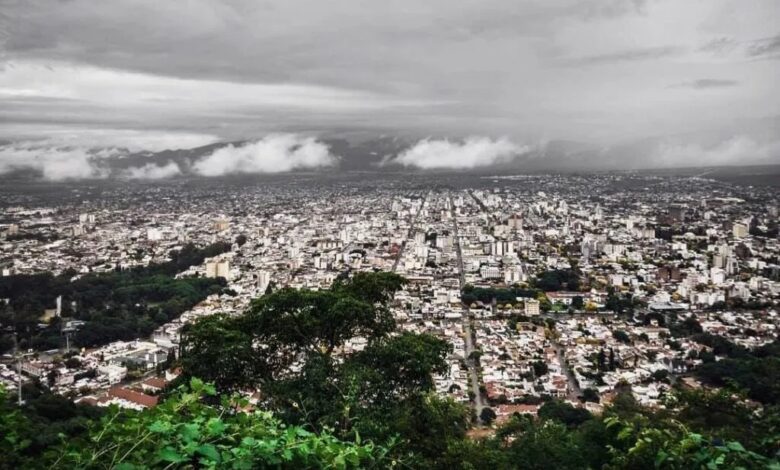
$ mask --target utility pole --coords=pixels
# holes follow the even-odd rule
[[[14,355],[17,362],[17,371],[18,379],[17,384],[18,406],[21,407],[23,403],[22,390],[22,361],[23,357],[31,355],[33,353],[22,353],[19,351],[17,334],[14,332]]]
[[[14,332],[14,355],[17,362],[17,377],[18,381],[17,384],[18,404],[21,408],[22,404],[22,386],[21,363],[21,358],[18,347],[18,341],[17,334],[18,333]]]
[[[18,384],[18,406],[21,407],[23,403],[22,394],[22,381],[21,360],[21,356],[17,356],[17,362]]]

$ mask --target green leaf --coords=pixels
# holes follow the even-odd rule
[[[149,431],[156,433],[165,433],[171,431],[171,424],[166,421],[159,421],[159,420],[152,423],[149,427]]]
[[[220,463],[222,459],[216,447],[211,444],[203,444],[196,449],[196,452],[206,457],[210,460],[214,462]]]
[[[180,434],[186,442],[190,442],[196,440],[200,437],[200,431],[198,425],[193,423],[188,423],[181,426]]]
[[[203,390],[204,384],[204,382],[200,379],[196,377],[192,377],[190,381],[190,386],[191,390],[195,392],[199,392]]]
[[[158,455],[161,460],[168,462],[176,463],[180,463],[186,460],[186,458],[178,453],[176,450],[168,446],[160,450]]]
[[[209,435],[214,436],[221,435],[226,428],[225,424],[218,418],[210,418],[206,424],[206,428]]]
[[[745,452],[746,449],[743,447],[741,443],[736,441],[732,441],[727,443],[727,448],[734,451],[741,452]]]
[[[663,450],[661,450],[657,453],[655,461],[655,466],[656,468],[660,468],[665,461],[666,461],[668,457],[668,453]]]

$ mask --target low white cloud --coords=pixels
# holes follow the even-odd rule
[[[29,169],[39,171],[45,180],[58,181],[76,179],[105,178],[109,172],[99,164],[100,159],[114,155],[115,151],[111,150],[92,151],[82,148],[52,147],[40,147],[27,144],[11,144],[0,147],[0,175],[16,170]]]
[[[508,161],[520,154],[530,151],[530,146],[519,146],[504,137],[496,140],[485,137],[470,137],[461,142],[455,142],[448,140],[435,140],[427,139],[420,141],[412,147],[399,154],[396,158],[390,160],[390,162],[400,164],[406,167],[414,167],[424,169],[469,169],[491,165]]]
[[[204,176],[216,176],[241,173],[277,173],[300,169],[306,169],[331,166],[337,163],[337,157],[331,154],[328,146],[312,137],[304,137],[294,134],[271,134],[258,141],[239,146],[230,145],[221,148],[193,164],[192,168],[197,173]]]
[[[127,169],[122,172],[122,176],[128,179],[163,179],[173,177],[181,174],[181,170],[178,164],[174,162],[169,162],[168,164],[162,165],[151,163],[138,167],[132,167]]]
[[[0,174],[29,169],[39,172],[44,179],[51,181],[103,178],[110,176],[110,170],[103,160],[124,157],[130,152],[155,152],[171,149],[187,149],[209,144],[219,140],[216,136],[204,134],[177,132],[116,129],[84,129],[57,127],[35,127],[20,135],[21,139],[0,146]],[[141,167],[132,168],[121,173],[121,176],[134,179],[156,179],[169,177],[181,172],[179,167],[174,162],[163,166],[150,163]]]
[[[661,167],[714,166],[719,165],[748,164],[764,164],[775,163],[780,160],[780,141],[761,142],[744,135],[738,135],[712,146],[704,146],[698,143],[684,144],[675,144],[663,143],[658,146],[650,161],[656,166]]]

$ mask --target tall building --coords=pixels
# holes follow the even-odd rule
[[[222,218],[215,220],[214,226],[216,231],[220,232],[228,230],[229,226],[229,221],[223,218]]]
[[[512,242],[503,240],[497,240],[492,243],[491,251],[493,255],[497,256],[501,256],[514,254],[514,246]]]
[[[230,264],[228,260],[220,260],[214,259],[207,262],[206,265],[206,277],[213,278],[222,277],[229,280]]]
[[[498,266],[489,266],[485,265],[480,268],[480,274],[483,279],[497,279],[501,278],[501,272]]]
[[[514,213],[516,214],[511,215],[507,221],[507,223],[510,229],[518,230],[522,229],[522,216],[518,213]]]
[[[734,238],[742,238],[747,237],[748,233],[748,226],[742,223],[735,223],[732,230]]]
[[[525,302],[525,315],[530,316],[538,316],[540,313],[540,302],[535,299],[527,299]]]
[[[163,236],[162,232],[160,229],[154,228],[149,228],[147,231],[147,239],[150,241],[158,241],[162,240]]]
[[[267,288],[270,283],[271,279],[271,274],[267,271],[259,271],[257,274],[257,286],[259,290],[263,291]]]

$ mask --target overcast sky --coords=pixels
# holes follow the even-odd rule
[[[225,139],[260,138],[274,131],[321,135],[359,131],[432,137],[509,139],[515,147],[561,139],[610,145],[647,137],[713,131],[726,142],[735,138],[759,139],[751,135],[753,128],[761,129],[762,139],[779,140],[776,117],[780,114],[780,0],[456,0],[367,1],[363,0],[127,0],[0,0],[0,138],[16,140],[44,138],[95,145],[134,142],[143,148],[188,147]]]

